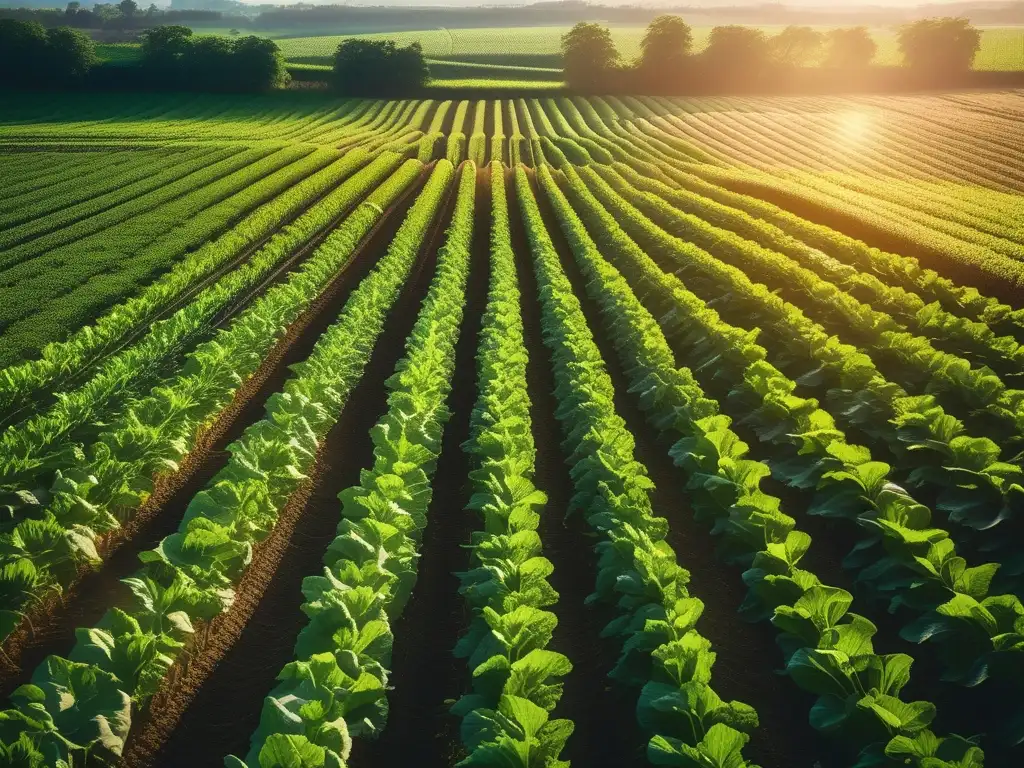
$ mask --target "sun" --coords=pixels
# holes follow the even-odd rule
[[[844,144],[853,145],[862,145],[867,142],[874,127],[873,115],[867,111],[857,110],[847,110],[837,114],[837,136]]]

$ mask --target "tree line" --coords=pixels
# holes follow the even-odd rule
[[[158,25],[141,32],[141,54],[138,60],[124,65],[101,67],[96,52],[96,43],[84,32],[68,27],[46,28],[38,22],[0,19],[0,83],[9,88],[71,88],[98,85],[131,87],[137,89],[164,89],[227,92],[261,92],[284,86],[290,79],[281,50],[273,40],[256,36],[230,37],[194,34],[188,26]],[[336,50],[330,82],[334,90],[345,95],[387,96],[419,93],[429,81],[429,70],[419,43],[401,47],[391,40],[378,41],[347,39]],[[106,70],[105,77],[96,77],[98,70]]]
[[[37,22],[0,19],[0,81],[9,88],[71,88],[97,85],[152,89],[164,89],[230,92],[260,92],[283,86],[289,79],[283,56],[275,41],[257,36],[195,36],[190,28],[177,25],[156,26],[141,33],[141,56],[137,62],[114,67],[100,67],[95,42],[85,33],[69,27],[46,28]]]
[[[573,88],[586,91],[605,90],[670,91],[682,83],[700,79],[706,84],[756,86],[793,70],[817,64],[840,75],[869,67],[877,52],[877,45],[867,27],[836,28],[823,33],[810,27],[791,25],[772,37],[759,28],[735,25],[713,27],[705,50],[695,54],[692,28],[677,15],[662,15],[651,21],[641,42],[641,54],[635,62],[624,63],[607,26],[588,22],[577,23],[561,40],[566,82]],[[969,70],[980,47],[981,35],[964,17],[923,19],[900,27],[897,41],[906,67],[940,78]]]
[[[219,24],[223,14],[214,11],[161,9],[152,3],[144,9],[134,0],[122,0],[116,3],[97,3],[86,8],[77,0],[71,0],[63,10],[56,8],[0,8],[0,19],[37,22],[48,28],[64,26],[80,29],[129,30],[138,30],[158,24]]]

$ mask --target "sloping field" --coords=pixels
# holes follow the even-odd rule
[[[1023,94],[999,93],[873,98],[526,98],[504,101],[347,101],[299,92],[278,97],[41,95],[0,100],[0,516],[0,765],[285,767],[598,766],[1002,768],[1021,764],[1024,679],[1024,210]]]

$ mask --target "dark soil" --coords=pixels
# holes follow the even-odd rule
[[[551,609],[560,620],[550,648],[569,657],[574,669],[565,681],[563,697],[553,714],[573,720],[575,730],[566,747],[563,757],[579,766],[645,766],[644,751],[645,739],[633,716],[638,692],[613,684],[607,677],[619,656],[620,648],[613,640],[600,639],[600,632],[615,615],[613,607],[585,605],[585,598],[593,591],[596,577],[596,557],[592,549],[596,541],[581,513],[565,518],[574,491],[565,455],[560,447],[563,434],[554,415],[557,404],[550,352],[543,342],[538,288],[516,194],[514,177],[508,176],[509,217],[522,299],[522,314],[529,357],[528,378],[532,425],[537,452],[535,483],[549,496],[540,529],[545,555],[555,566],[550,582],[561,598]]]
[[[175,531],[191,498],[227,463],[229,456],[225,449],[247,426],[262,417],[265,400],[280,389],[290,373],[287,366],[306,358],[324,329],[333,322],[348,295],[376,262],[369,256],[388,241],[425,179],[425,173],[364,241],[322,296],[300,315],[264,361],[181,464],[179,472],[159,478],[152,495],[124,527],[100,543],[106,560],[98,571],[84,571],[80,580],[67,591],[63,601],[53,601],[10,636],[3,649],[6,657],[0,672],[0,693],[8,693],[27,678],[33,669],[48,655],[65,653],[73,645],[75,627],[94,625],[119,595],[127,595],[119,581],[138,570],[138,553],[156,546],[162,538]]]
[[[387,321],[359,383],[351,393],[340,418],[322,444],[310,479],[288,504],[298,521],[290,538],[282,540],[278,566],[268,571],[266,589],[252,595],[251,617],[239,627],[229,643],[224,643],[203,677],[185,692],[168,691],[167,698],[190,698],[192,703],[173,720],[163,716],[159,724],[153,721],[151,745],[135,750],[133,762],[124,761],[125,766],[205,764],[211,743],[218,744],[215,766],[226,752],[242,756],[248,751],[250,736],[258,726],[263,700],[274,686],[276,676],[284,665],[293,660],[295,639],[309,619],[300,611],[302,578],[319,572],[322,555],[334,538],[341,513],[337,493],[359,482],[359,470],[372,464],[373,446],[368,433],[386,409],[387,390],[383,385],[402,353],[433,270],[435,251],[432,243],[427,244]],[[373,252],[384,251],[404,217],[404,210],[388,216],[389,225],[375,238]],[[446,217],[441,214],[433,227],[440,232]]]
[[[448,768],[462,756],[458,719],[449,714],[450,703],[464,693],[469,676],[465,662],[451,653],[470,618],[454,572],[468,568],[468,554],[464,547],[479,522],[475,514],[463,510],[469,499],[468,474],[471,468],[468,455],[459,448],[469,437],[471,411],[477,395],[475,356],[487,298],[489,225],[490,217],[489,171],[484,169],[477,172],[473,249],[462,326],[456,348],[455,368],[448,403],[453,413],[444,431],[441,453],[432,482],[433,492],[420,553],[417,582],[408,605],[393,627],[394,641],[388,725],[378,741],[358,741],[349,764],[354,768],[412,765],[422,768]]]
[[[491,138],[494,134],[495,117],[494,106],[493,102],[486,102],[485,111],[484,134],[486,138],[485,145],[485,164],[495,160],[502,162],[503,158],[500,157],[496,158],[491,156],[491,147],[492,143]]]
[[[670,444],[661,440],[647,423],[634,398],[628,395],[628,381],[603,326],[597,306],[586,295],[582,277],[543,192],[537,196],[544,219],[597,342],[616,390],[615,407],[636,440],[636,458],[644,464],[657,488],[651,495],[655,513],[670,520],[669,543],[677,554],[679,563],[691,572],[690,592],[706,605],[697,629],[710,640],[717,655],[712,687],[726,700],[738,699],[756,708],[761,723],[745,752],[750,759],[766,766],[812,766],[816,762],[825,768],[842,766],[845,756],[808,724],[808,713],[815,700],[773,669],[773,665],[781,666],[782,656],[775,643],[776,631],[770,623],[746,624],[735,614],[747,593],[738,567],[724,565],[715,558],[715,543],[707,528],[693,521],[683,473],[675,467],[667,451]]]

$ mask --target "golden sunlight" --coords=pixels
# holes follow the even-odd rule
[[[860,145],[865,143],[874,127],[873,115],[866,111],[858,110],[845,110],[836,115],[838,137],[843,143]]]

